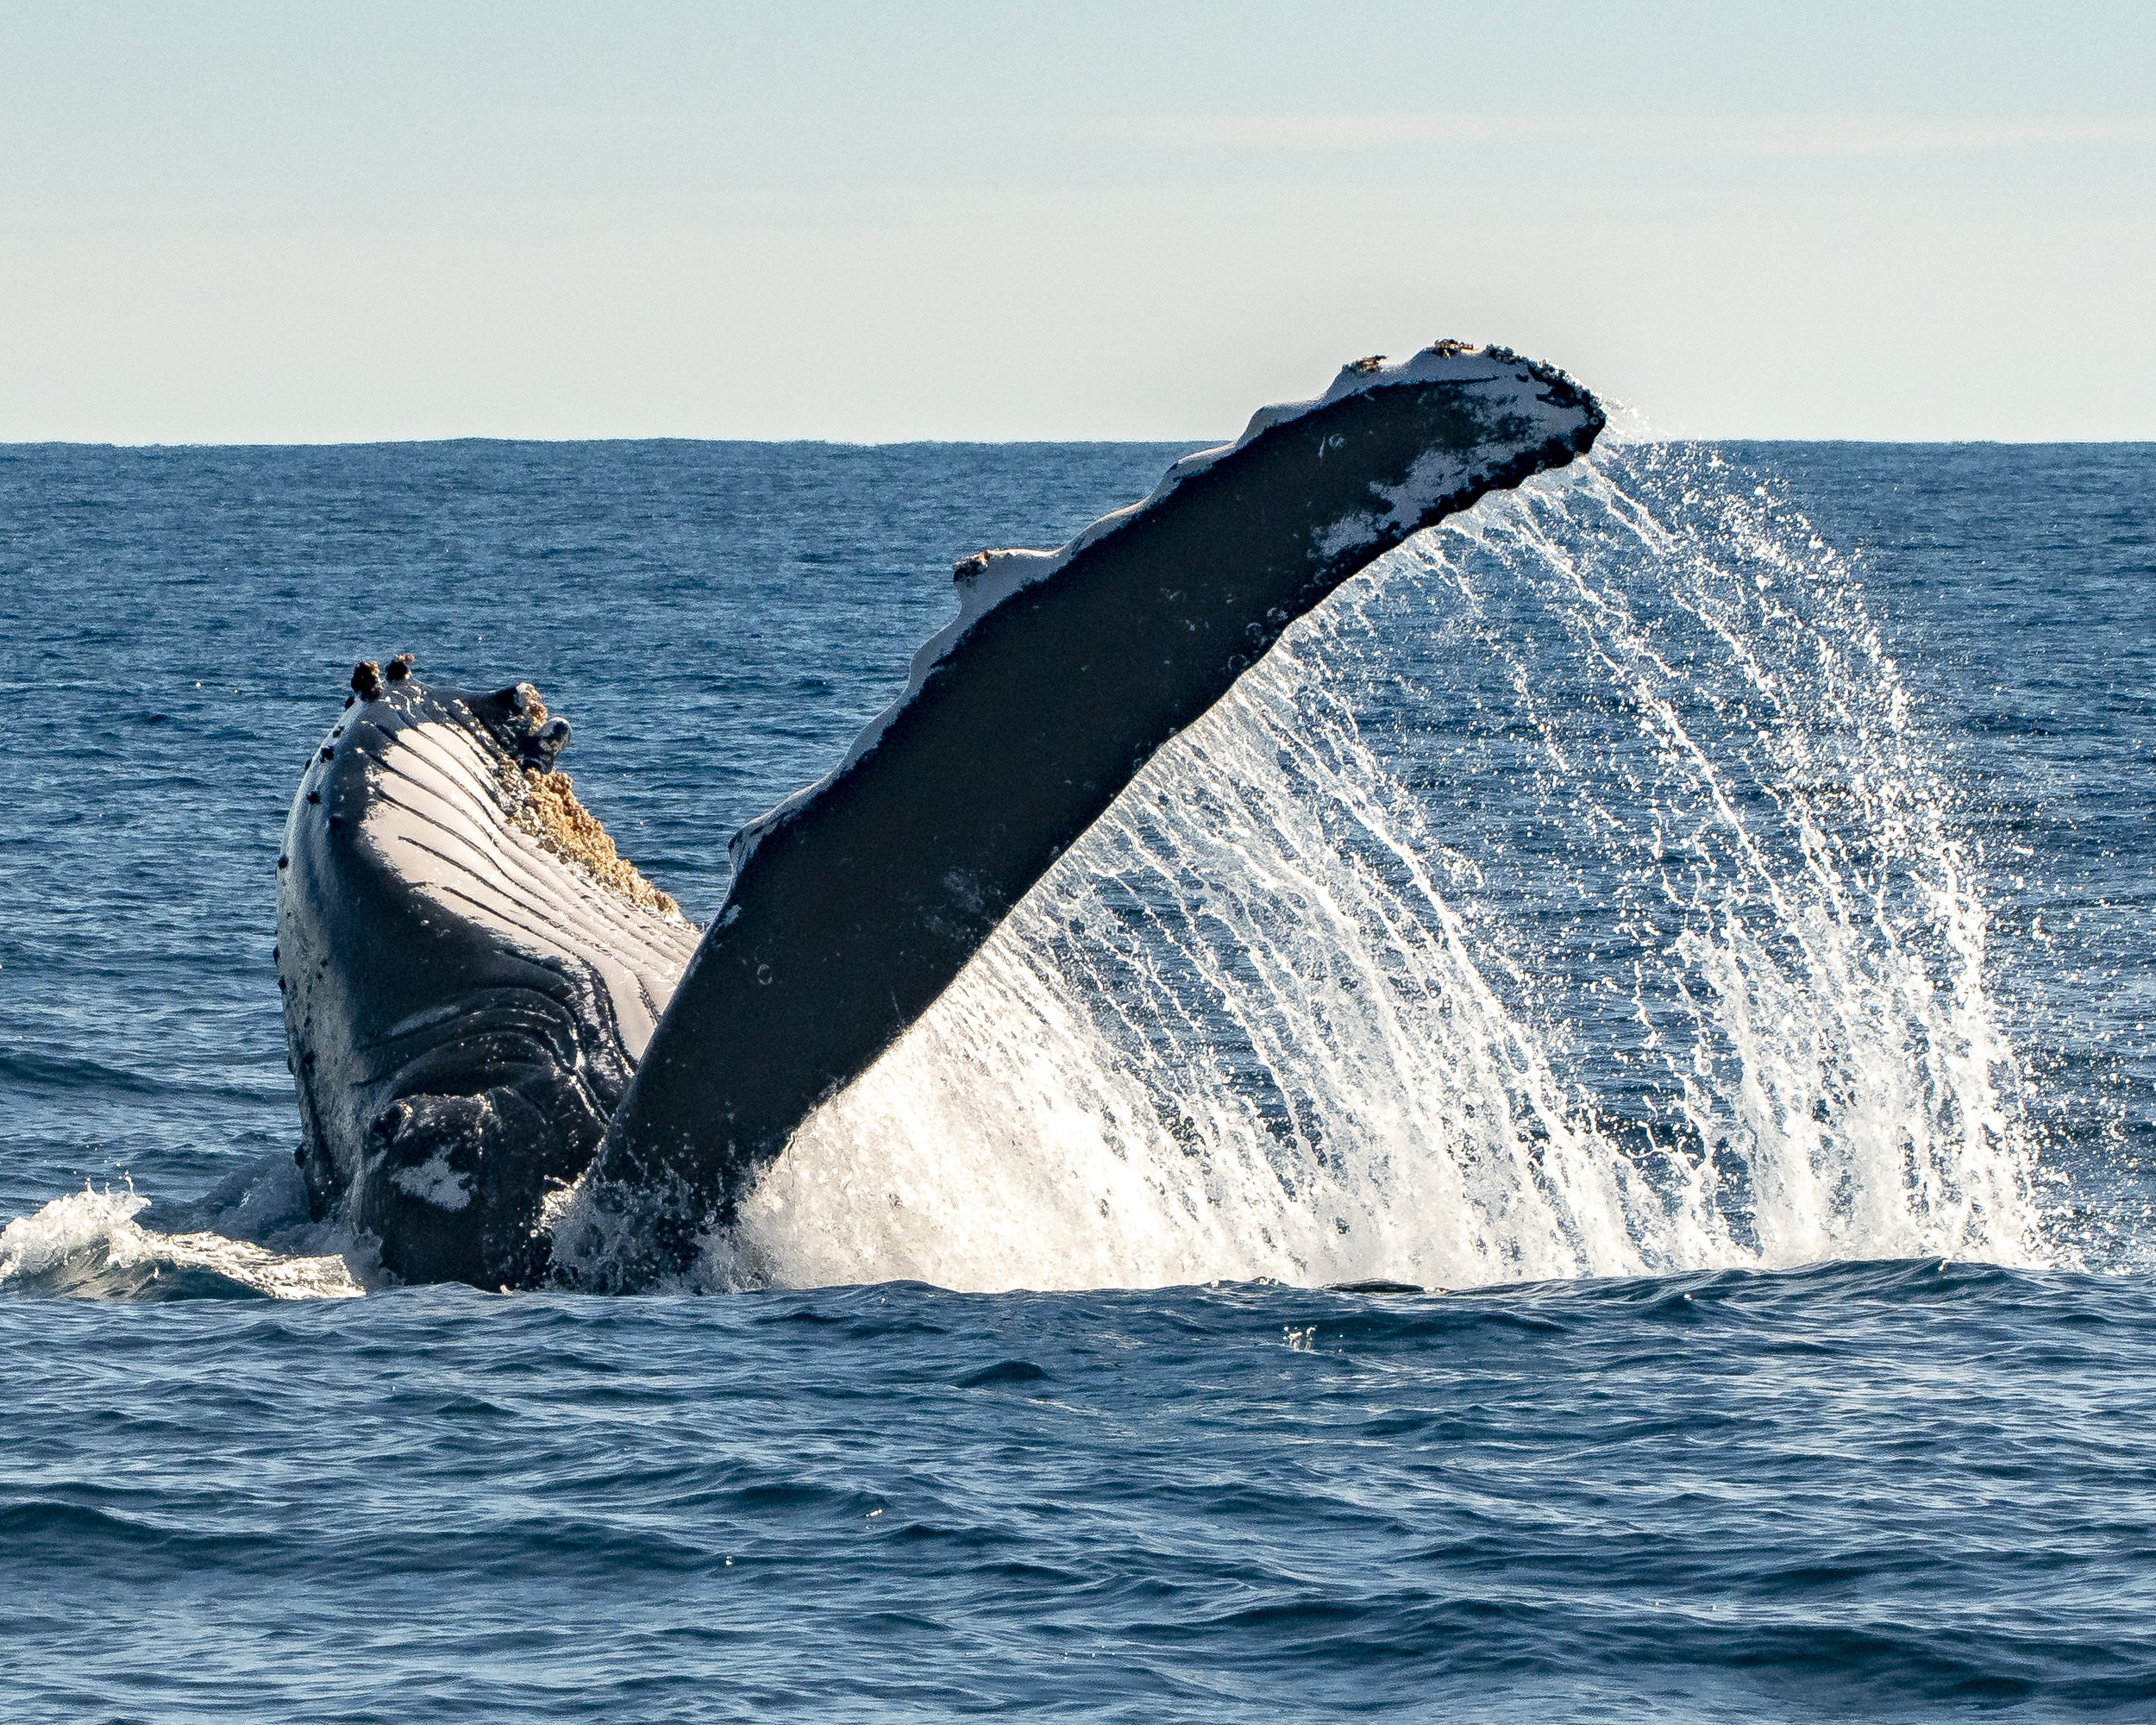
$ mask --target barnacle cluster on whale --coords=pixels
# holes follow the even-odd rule
[[[729,839],[735,874],[724,906],[701,934],[623,857],[555,766],[569,733],[528,683],[480,695],[428,687],[408,655],[356,667],[347,710],[302,776],[280,858],[278,952],[311,1204],[379,1236],[384,1266],[405,1279],[634,1289],[683,1271],[807,1113],[865,1070],[937,997],[1027,890],[1101,814],[1150,756],[1218,701],[1292,623],[1378,555],[1449,514],[1585,452],[1604,424],[1600,405],[1565,374],[1504,349],[1445,342],[1397,364],[1354,361],[1319,398],[1259,410],[1237,442],[1177,461],[1149,499],[1099,520],[1057,551],[982,551],[956,566],[960,614],[916,653],[904,693],[867,726],[833,770]]]

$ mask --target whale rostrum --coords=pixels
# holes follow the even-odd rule
[[[555,763],[568,736],[528,683],[480,695],[425,687],[407,656],[354,669],[351,701],[304,775],[279,858],[279,959],[311,1202],[379,1237],[384,1266],[404,1280],[633,1289],[683,1273],[808,1113],[865,1070],[932,1004],[1025,893],[1090,826],[1159,748],[1213,706],[1298,617],[1409,534],[1588,450],[1605,423],[1599,404],[1563,373],[1502,349],[1443,342],[1401,364],[1357,361],[1317,400],[1260,410],[1238,442],[1176,462],[1150,499],[1100,520],[1057,552],[983,551],[956,564],[960,615],[916,654],[906,693],[865,729],[832,772],[733,836],[730,891],[701,936],[616,850]]]

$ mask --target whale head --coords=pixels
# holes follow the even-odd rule
[[[528,682],[480,694],[427,687],[402,656],[355,666],[346,708],[310,759],[287,820],[279,866],[278,958],[290,1057],[301,1097],[304,1169],[313,1208],[379,1235],[385,1267],[405,1279],[525,1284],[544,1275],[543,1199],[582,1174],[693,945],[695,929],[624,859],[557,766],[571,732]]]

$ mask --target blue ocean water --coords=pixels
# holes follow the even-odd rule
[[[1152,485],[1171,447],[461,443],[323,449],[0,448],[0,675],[11,768],[0,825],[0,1697],[22,1718],[947,1717],[1662,1719],[2145,1716],[2156,1709],[2156,1070],[2148,1039],[2156,684],[2156,446],[1635,445],[1485,505],[1358,579],[1143,777],[912,1035],[805,1128],[691,1288],[636,1300],[382,1287],[364,1243],[295,1211],[289,1151],[298,1134],[270,955],[276,840],[299,764],[337,710],[352,660],[410,649],[443,682],[534,681],[577,728],[567,767],[625,850],[701,921],[724,895],[727,832],[829,765],[950,611],[950,560],[983,544],[1048,544]]]

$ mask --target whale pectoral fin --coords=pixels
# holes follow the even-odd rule
[[[962,615],[917,655],[907,693],[863,733],[836,771],[736,836],[735,881],[649,1044],[579,1203],[607,1246],[598,1262],[567,1248],[591,1284],[629,1286],[687,1266],[703,1223],[729,1221],[740,1194],[812,1108],[864,1070],[936,1000],[1025,893],[1092,825],[1160,746],[1206,712],[1297,618],[1385,550],[1486,493],[1566,463],[1589,447],[1604,422],[1595,399],[1564,375],[1504,350],[1442,342],[1397,367],[1357,361],[1319,401],[1261,411],[1237,444],[1179,461],[1148,501],[1099,521],[1057,554],[985,553],[957,565]]]
[[[377,1116],[368,1132],[370,1148],[354,1195],[354,1220],[380,1237],[385,1268],[412,1279],[463,1281],[482,1288],[529,1286],[545,1277],[548,1248],[541,1224],[541,1205],[548,1190],[572,1182],[588,1165],[603,1136],[605,1122],[580,1088],[541,1068],[516,1082],[461,1095],[422,1094],[402,1096]]]

